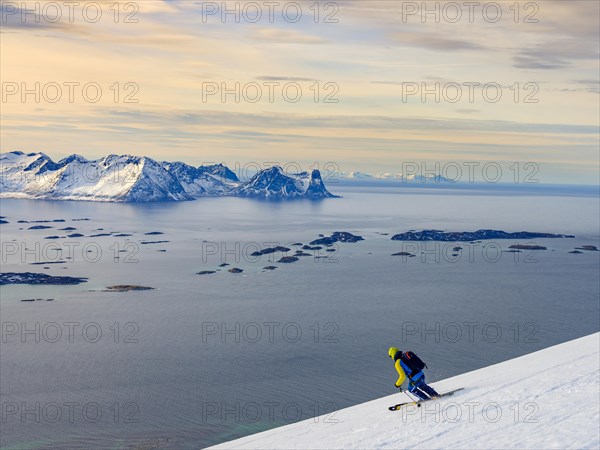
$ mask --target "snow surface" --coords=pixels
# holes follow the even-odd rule
[[[392,413],[387,407],[406,400],[406,394],[399,393],[342,410],[330,415],[307,420],[221,444],[213,448],[277,449],[281,448],[324,449],[357,448],[444,448],[475,449],[531,448],[542,449],[575,448],[598,449],[600,445],[600,333],[591,335],[501,363],[431,384],[441,393],[462,387],[466,388],[453,396],[426,403],[420,409],[413,406]]]

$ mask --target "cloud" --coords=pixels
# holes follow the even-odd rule
[[[467,40],[444,36],[440,34],[415,32],[392,33],[392,38],[395,43],[405,46],[414,47],[437,51],[453,51],[476,50],[483,50],[485,47],[473,42]]]
[[[255,40],[266,41],[271,43],[300,44],[323,44],[328,42],[328,41],[318,36],[313,35],[290,30],[284,30],[276,28],[261,28],[254,30],[250,33],[250,37]]]
[[[168,113],[142,109],[136,110],[118,110],[102,108],[96,111],[92,127],[101,126],[111,126],[116,123],[132,130],[169,130],[175,135],[184,130],[203,130],[212,124],[215,128],[241,130],[245,128],[255,133],[267,134],[267,130],[281,129],[286,130],[350,129],[404,131],[456,131],[509,133],[567,135],[597,135],[597,125],[577,125],[554,123],[519,122],[506,120],[459,119],[428,117],[399,117],[383,115],[314,115],[295,113],[281,113],[257,112],[247,113],[210,110],[197,111],[193,110],[173,110]],[[70,123],[79,127],[87,128],[90,123],[89,117],[55,116],[39,116],[41,122]],[[27,116],[5,114],[5,120],[28,121]],[[475,110],[467,109],[463,112],[475,112]]]
[[[552,70],[561,69],[570,66],[574,60],[597,60],[600,56],[597,45],[597,43],[573,38],[569,39],[548,41],[530,48],[521,49],[513,58],[515,68]]]
[[[513,64],[515,68],[524,69],[558,70],[570,68],[578,61],[592,60],[597,61],[600,56],[600,33],[598,25],[598,18],[600,14],[600,3],[596,1],[572,1],[566,2],[553,1],[540,4],[539,23],[525,29],[534,38],[533,42],[527,39],[513,57]]]
[[[7,29],[14,31],[22,30],[26,31],[41,30],[82,31],[73,24],[58,20],[40,13],[34,9],[19,6],[14,2],[0,4],[0,10],[2,26],[2,33],[5,33]]]
[[[312,82],[317,81],[317,80],[313,78],[297,77],[295,77],[273,76],[260,76],[255,78],[258,80],[263,81],[277,81],[298,82]]]

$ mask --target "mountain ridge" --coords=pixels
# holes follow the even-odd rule
[[[246,181],[241,181],[224,163],[195,167],[182,162],[158,161],[146,156],[121,155],[111,154],[96,160],[89,160],[77,153],[55,162],[47,154],[15,151],[0,154],[0,198],[18,198],[128,202],[180,201],[193,200],[203,197],[231,196],[280,200],[297,199],[319,199],[336,197],[327,190],[318,170],[296,174],[285,173],[278,165],[260,171]]]

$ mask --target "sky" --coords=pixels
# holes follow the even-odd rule
[[[537,167],[536,179],[543,183],[599,184],[600,67],[599,62],[599,1],[412,2],[371,0],[311,1],[253,1],[204,2],[172,0],[51,2],[39,1],[3,1],[0,39],[1,117],[1,151],[44,152],[56,160],[73,153],[96,159],[111,153],[145,155],[161,160],[180,160],[193,164],[223,162],[234,168],[257,164],[296,164],[304,170],[332,165],[346,172],[397,173],[413,162],[430,170],[468,164]]]

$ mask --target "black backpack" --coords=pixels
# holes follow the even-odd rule
[[[421,371],[425,368],[427,368],[427,366],[417,355],[410,351],[402,353],[400,358],[403,363],[408,366],[411,371],[408,377],[412,377],[415,374]]]

